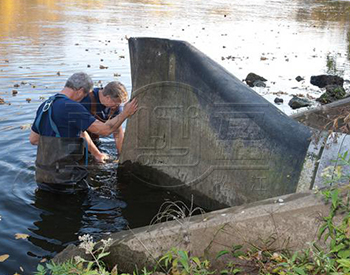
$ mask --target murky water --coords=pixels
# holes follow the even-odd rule
[[[240,79],[244,79],[250,71],[268,78],[267,88],[256,88],[258,92],[272,102],[278,93],[284,100],[284,104],[278,107],[286,113],[292,113],[287,104],[292,94],[302,94],[311,98],[320,96],[320,89],[309,85],[310,76],[325,73],[338,73],[348,80],[350,72],[350,27],[350,2],[325,0],[262,0],[232,1],[218,0],[209,1],[133,0],[0,0],[0,96],[5,102],[0,108],[0,254],[10,254],[9,258],[0,265],[0,274],[29,274],[42,259],[52,256],[68,244],[76,241],[78,235],[89,233],[96,237],[123,229],[147,224],[165,198],[172,196],[162,192],[156,192],[145,187],[117,183],[114,165],[98,168],[93,179],[98,188],[86,197],[74,196],[63,197],[36,191],[36,184],[34,180],[34,163],[36,148],[28,143],[28,126],[33,120],[37,107],[44,99],[60,90],[68,76],[77,71],[85,71],[92,76],[97,85],[118,79],[131,89],[129,58],[126,37],[137,36],[161,37],[188,41],[222,65]],[[102,149],[113,154],[113,140],[106,138]],[[15,239],[15,233],[29,234],[28,239]],[[298,83],[294,78],[300,75],[306,80]],[[100,65],[108,68],[100,70]],[[13,96],[13,90],[19,92]]]

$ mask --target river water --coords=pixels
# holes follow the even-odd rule
[[[74,72],[85,71],[91,75],[96,85],[105,84],[113,80],[124,82],[130,93],[131,85],[127,37],[161,37],[188,41],[227,69],[240,79],[244,79],[249,72],[256,73],[268,79],[266,88],[256,88],[257,92],[272,102],[278,94],[285,102],[277,107],[288,114],[292,112],[287,103],[293,94],[300,94],[310,98],[318,97],[322,91],[309,84],[310,76],[325,73],[335,73],[349,79],[350,2],[325,0],[215,0],[211,1],[157,0],[0,0],[0,98],[6,101],[0,107],[0,255],[8,254],[9,258],[0,264],[0,274],[31,274],[39,262],[51,257],[70,243],[75,243],[79,235],[88,233],[97,238],[126,228],[147,225],[165,199],[174,199],[172,195],[165,192],[151,190],[133,183],[125,184],[117,182],[116,163],[93,168],[92,178],[95,188],[87,197],[73,196],[58,196],[37,191],[34,176],[34,164],[36,148],[28,143],[29,126],[40,103],[49,96],[61,90],[67,78]],[[102,149],[111,154],[115,152],[112,139],[105,137]],[[27,234],[27,239],[15,238],[16,233]],[[296,82],[296,76],[302,76],[306,81]]]

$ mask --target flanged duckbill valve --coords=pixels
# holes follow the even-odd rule
[[[132,96],[138,99],[139,110],[132,118],[128,120],[120,163],[122,170],[119,176],[128,171],[133,180],[137,179],[148,185],[171,188],[182,196],[190,199],[193,195],[194,203],[208,209],[237,205],[289,193],[295,192],[311,137],[309,128],[298,123],[287,116],[215,62],[186,42],[163,39],[147,38],[129,38],[133,92]]]

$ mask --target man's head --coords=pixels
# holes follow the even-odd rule
[[[126,102],[128,100],[128,96],[127,91],[124,85],[118,81],[114,81],[109,83],[104,87],[102,91],[102,95],[107,99],[105,103],[103,103],[106,107],[113,108],[118,106],[122,103]]]
[[[77,95],[81,99],[85,96],[92,90],[93,86],[93,82],[91,78],[85,73],[81,72],[77,73],[74,73],[67,81],[65,85],[66,88],[69,88],[80,93],[81,94]]]

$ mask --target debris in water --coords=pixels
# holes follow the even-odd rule
[[[29,104],[31,102],[31,98],[26,98],[26,100]]]
[[[121,75],[122,74],[116,73],[114,73],[114,77],[120,77]]]
[[[4,59],[5,63],[9,63],[9,60],[6,59],[5,61]]]
[[[108,69],[108,67],[103,65],[100,65],[99,68],[102,69]]]
[[[300,76],[298,76],[294,79],[297,79],[295,80],[299,82],[303,80],[305,79]]]
[[[59,72],[57,72],[57,75],[60,76],[62,74]]]
[[[20,87],[20,85],[18,84],[14,84],[15,89],[16,88]]]
[[[26,234],[16,233],[15,235],[15,239],[26,239],[30,236],[27,234]]]
[[[90,68],[92,66],[88,64],[87,67]]]
[[[3,98],[0,98],[0,105],[5,104],[5,102]]]
[[[121,58],[121,59],[126,57],[124,55],[120,55],[119,58]]]
[[[274,100],[274,101],[277,105],[282,104],[284,100],[281,98],[276,97]]]
[[[2,254],[4,255],[0,255],[0,262],[3,262],[9,258],[9,255],[7,254]]]
[[[20,128],[22,130],[26,130],[31,128],[31,124],[24,124],[26,125],[21,125]]]
[[[39,99],[40,100],[45,100],[45,97],[44,96],[40,96]]]
[[[16,90],[12,90],[12,95],[14,96],[18,94],[18,91]]]

